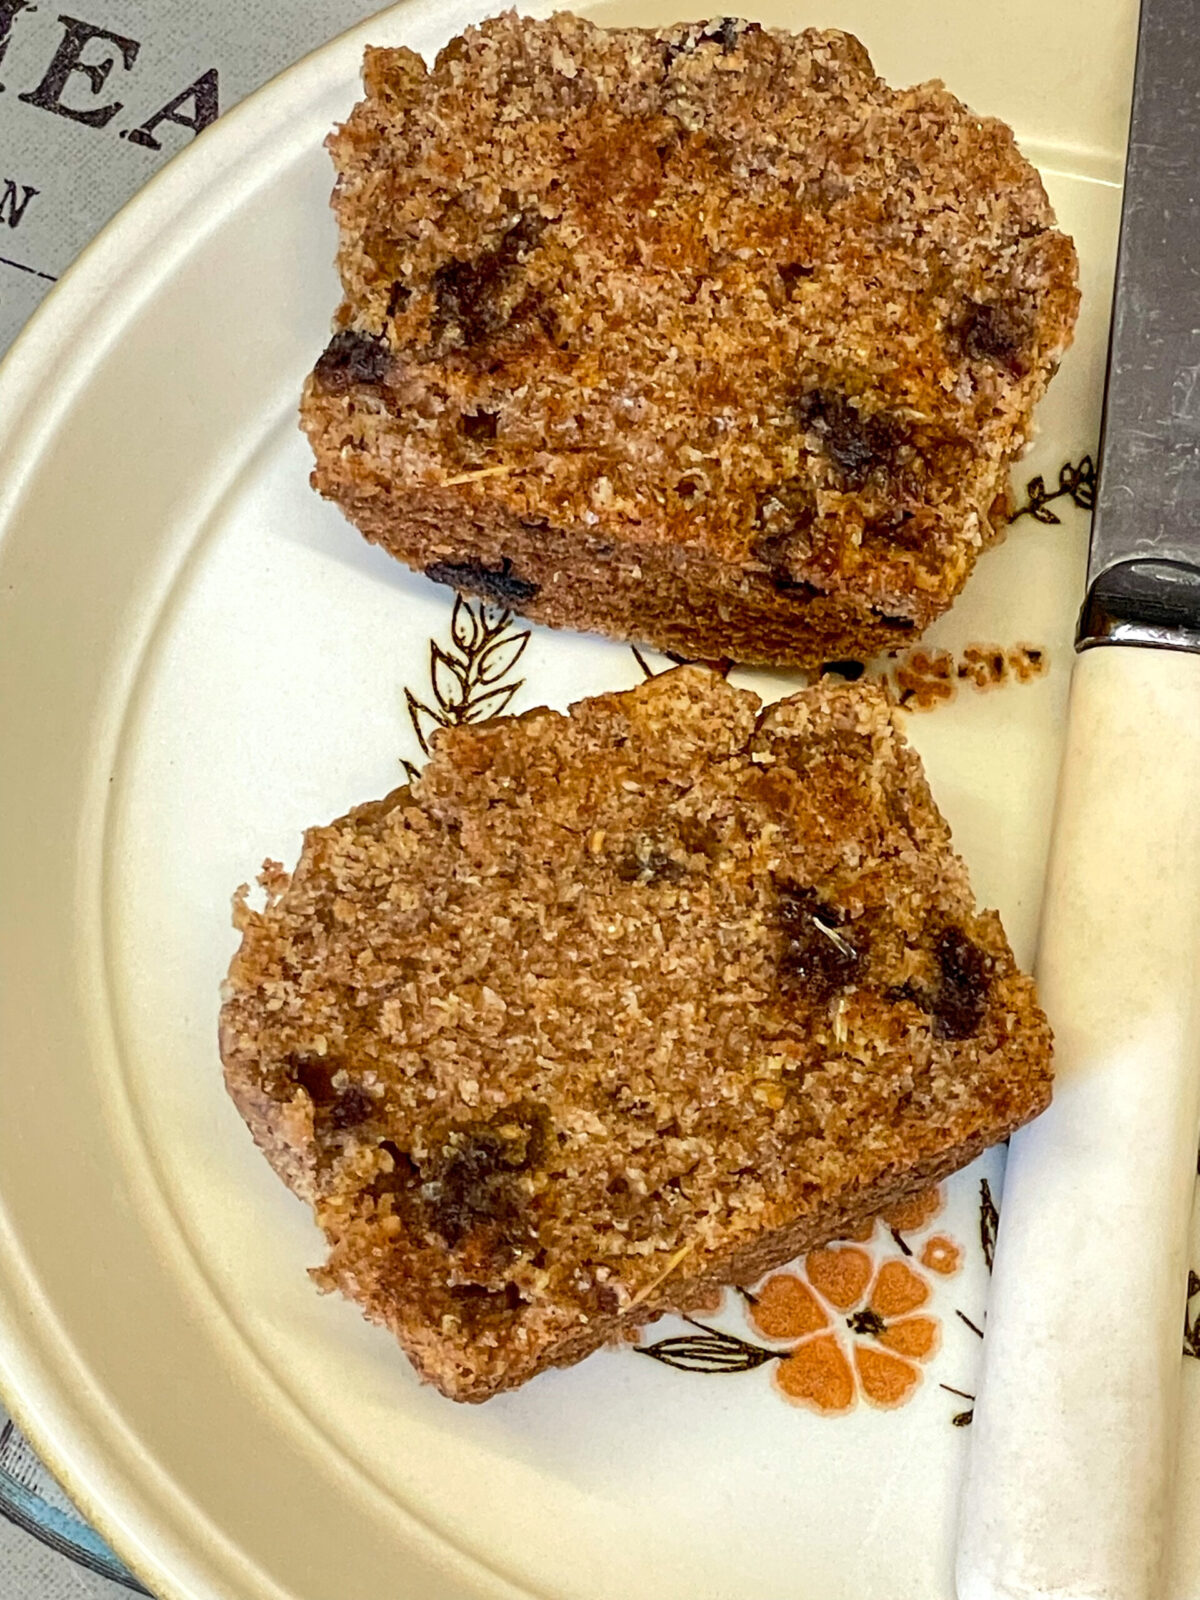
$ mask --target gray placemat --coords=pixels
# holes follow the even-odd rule
[[[78,0],[65,11],[42,0],[0,0],[0,351],[4,351],[50,288],[94,234],[165,161],[188,144],[223,111],[312,49],[381,8],[379,0],[170,0]]]
[[[65,12],[40,0],[0,0],[0,353],[7,348],[46,294],[96,232],[171,156],[191,144],[222,112],[303,55],[380,8],[381,0],[154,0],[78,0]],[[74,1510],[4,1412],[0,1409],[0,1600],[105,1600],[142,1589]]]

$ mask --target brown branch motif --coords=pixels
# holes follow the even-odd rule
[[[420,700],[409,687],[405,689],[406,709],[422,755],[430,756],[429,738],[437,728],[459,726],[503,715],[525,680],[513,675],[530,639],[530,630],[517,628],[511,612],[457,596],[451,613],[449,645],[430,639],[429,698]],[[418,776],[419,768],[406,759],[402,763],[410,782]]]
[[[980,1181],[980,1205],[979,1230],[981,1249],[988,1273],[992,1273],[999,1220],[998,1210],[993,1197],[989,1181],[985,1178]],[[938,1386],[950,1394],[972,1402],[971,1408],[954,1413],[951,1420],[954,1427],[968,1427],[973,1421],[975,1396],[958,1388],[943,1383]],[[960,1310],[955,1313],[963,1323],[980,1338],[984,1337],[983,1330]]]
[[[1200,1291],[1200,1274],[1190,1269],[1188,1275],[1185,1306],[1183,1345],[1184,1356],[1200,1359],[1200,1317],[1192,1317],[1192,1302]],[[1197,1175],[1200,1176],[1200,1152],[1197,1154]]]
[[[782,1359],[785,1353],[754,1344],[720,1330],[709,1328],[688,1317],[682,1319],[699,1331],[695,1334],[661,1340],[652,1345],[637,1348],[637,1352],[677,1370],[700,1373],[737,1373],[753,1370],[772,1360]]]
[[[1183,1355],[1200,1360],[1200,1315],[1193,1315],[1192,1302],[1200,1292],[1200,1274],[1189,1268],[1186,1291],[1183,1338]],[[1200,1151],[1197,1153],[1197,1175],[1200,1176]]]
[[[980,1238],[982,1251],[988,1272],[992,1273],[999,1222],[999,1213],[993,1198],[988,1180],[984,1178],[980,1184]]]
[[[1183,1343],[1183,1354],[1200,1360],[1200,1316],[1194,1315],[1192,1309],[1192,1302],[1200,1291],[1200,1276],[1193,1270],[1189,1270],[1187,1284],[1187,1295],[1185,1309]]]
[[[731,658],[692,658],[673,651],[661,651],[668,665],[663,667],[653,666],[642,648],[637,645],[631,645],[631,651],[644,677],[648,679],[668,671],[677,666],[692,665],[704,666],[727,678],[731,670],[735,664]]]
[[[1043,477],[1040,473],[1026,483],[1026,499],[1014,512],[1009,520],[1014,522],[1027,515],[1044,525],[1060,525],[1061,517],[1049,509],[1051,503],[1065,497],[1080,509],[1090,512],[1094,507],[1097,484],[1097,471],[1092,455],[1084,455],[1077,465],[1067,460],[1060,468],[1057,488],[1049,490]]]

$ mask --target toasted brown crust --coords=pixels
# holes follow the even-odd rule
[[[301,417],[317,458],[313,481],[371,540],[437,580],[510,606],[542,622],[646,641],[696,657],[813,665],[910,643],[953,599],[1007,517],[1008,467],[1027,444],[1034,409],[1071,338],[1078,304],[1074,246],[1058,231],[1041,183],[1003,123],[977,116],[936,83],[895,91],[878,79],[859,41],[837,31],[790,34],[724,19],[663,30],[604,30],[566,13],[538,22],[507,13],[447,45],[430,71],[407,49],[367,52],[366,97],[332,138],[343,294],[335,336],[306,385]]]
[[[964,870],[885,694],[877,686],[823,683],[769,709],[703,668],[683,668],[624,693],[439,733],[430,765],[414,784],[309,834],[293,875],[269,865],[263,911],[237,903],[243,940],[228,977],[219,1035],[230,1093],[281,1178],[312,1203],[331,1250],[319,1277],[393,1330],[423,1377],[455,1399],[479,1400],[581,1356],[665,1310],[697,1307],[721,1284],[744,1283],[952,1171],[1043,1108],[1050,1094],[1050,1032],[993,912],[976,912]]]

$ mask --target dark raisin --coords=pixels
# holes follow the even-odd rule
[[[496,413],[485,411],[464,414],[461,419],[461,427],[464,437],[471,442],[488,442],[496,439],[498,430],[498,417]]]
[[[452,1248],[477,1224],[497,1225],[503,1231],[518,1221],[524,1198],[515,1181],[519,1174],[540,1164],[545,1158],[548,1118],[543,1108],[518,1106],[503,1109],[488,1121],[453,1125],[447,1129],[436,1150],[421,1165],[421,1196],[430,1225]]]
[[[375,1103],[372,1097],[362,1086],[351,1083],[339,1092],[328,1110],[329,1123],[334,1129],[344,1131],[367,1122],[374,1112]]]
[[[992,975],[992,960],[957,928],[947,928],[939,936],[934,951],[940,974],[930,1007],[934,1036],[950,1040],[963,1040],[976,1035],[986,1015]]]
[[[515,574],[510,558],[504,558],[499,568],[489,568],[474,562],[451,563],[445,562],[432,563],[425,568],[425,575],[434,582],[452,586],[461,591],[477,595],[493,605],[501,607],[518,607],[534,598],[539,592],[539,585]]]
[[[963,350],[969,359],[991,361],[1006,368],[1018,377],[1027,369],[1026,352],[1029,331],[1026,319],[1019,311],[1003,305],[979,303],[969,300],[957,327]]]
[[[374,1109],[374,1100],[362,1086],[352,1082],[340,1087],[334,1082],[335,1075],[341,1070],[341,1063],[322,1058],[290,1055],[285,1064],[286,1080],[303,1088],[313,1105],[315,1121],[320,1129],[342,1131],[360,1125],[369,1119]]]
[[[529,1101],[524,1101],[498,1116],[507,1133],[511,1132],[514,1120],[518,1121],[523,1149],[520,1160],[522,1171],[546,1165],[552,1145],[550,1134],[555,1133],[554,1145],[564,1143],[560,1130],[554,1130],[550,1116],[545,1106]]]
[[[865,665],[862,661],[850,660],[826,661],[821,668],[821,674],[838,676],[849,682],[855,682],[862,678],[865,671]]]
[[[853,940],[841,931],[843,919],[839,911],[825,902],[812,888],[784,881],[776,883],[775,918],[784,935],[778,971],[786,989],[801,987],[815,1000],[824,1001],[856,979],[861,972],[863,959],[861,930],[855,930]]]
[[[750,556],[763,565],[774,582],[785,584],[790,580],[790,574],[786,565],[788,552],[791,543],[789,535],[785,531],[757,536],[752,540],[750,546]]]
[[[897,450],[904,441],[904,431],[896,419],[885,413],[864,416],[845,396],[819,389],[810,389],[801,394],[792,407],[803,430],[817,436],[825,453],[836,467],[848,487],[861,489],[874,471],[892,469]]]
[[[511,321],[512,311],[504,307],[505,292],[538,243],[545,226],[544,219],[536,213],[521,216],[495,244],[469,260],[451,259],[436,270],[430,282],[435,304],[433,331],[437,337],[454,328],[463,344],[469,347],[482,343]]]
[[[456,1245],[469,1230],[480,1222],[499,1223],[513,1221],[516,1211],[516,1198],[513,1192],[510,1172],[504,1158],[505,1142],[488,1129],[462,1135],[422,1188],[422,1197],[428,1206],[431,1224],[450,1247]]]
[[[496,252],[486,252],[474,261],[453,259],[436,270],[431,283],[435,301],[434,328],[439,337],[451,324],[458,327],[464,345],[480,343],[504,324],[506,320],[496,303],[506,275],[499,266]]]
[[[337,1064],[321,1058],[291,1055],[286,1060],[285,1069],[289,1079],[304,1089],[315,1107],[324,1107],[332,1103],[337,1093],[331,1080],[338,1069]]]
[[[390,354],[387,343],[379,336],[348,329],[335,334],[316,364],[314,376],[327,392],[336,393],[344,392],[356,384],[375,384],[380,382],[387,370]]]
[[[610,1285],[603,1285],[598,1288],[596,1298],[599,1310],[606,1314],[614,1314],[620,1310],[621,1302],[620,1297],[616,1290]]]
[[[392,284],[386,309],[387,318],[394,318],[405,309],[412,297],[412,290],[401,283],[397,281]]]

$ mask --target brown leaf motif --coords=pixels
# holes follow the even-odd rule
[[[999,1221],[998,1210],[994,1201],[988,1180],[984,1178],[980,1184],[980,1233],[981,1247],[988,1272],[992,1272]]]
[[[753,1370],[769,1361],[782,1359],[783,1353],[752,1344],[728,1333],[692,1322],[699,1333],[661,1340],[652,1345],[638,1348],[638,1352],[677,1370],[695,1373],[738,1373]]]
[[[667,665],[659,667],[653,666],[644,650],[637,645],[631,645],[631,650],[644,677],[648,679],[671,670],[676,666],[695,665],[707,667],[726,678],[735,664],[730,658],[711,659],[688,657],[673,651],[661,652]]]
[[[1192,1302],[1200,1291],[1200,1276],[1193,1270],[1189,1270],[1187,1282],[1183,1342],[1183,1354],[1200,1360],[1200,1318],[1192,1314]]]
[[[421,753],[427,757],[431,754],[429,740],[436,729],[473,723],[504,714],[525,679],[512,677],[530,639],[530,630],[516,627],[511,612],[457,596],[450,616],[450,645],[430,640],[428,699],[420,699],[411,688],[404,689],[407,713]],[[418,776],[420,770],[411,760],[402,762],[410,782]]]
[[[1080,509],[1090,512],[1094,507],[1097,484],[1096,466],[1091,455],[1084,455],[1077,465],[1067,460],[1060,469],[1057,488],[1049,491],[1041,474],[1027,481],[1025,501],[1011,514],[1010,522],[1015,522],[1025,515],[1044,525],[1060,525],[1061,518],[1049,509],[1050,503],[1065,497]]]

